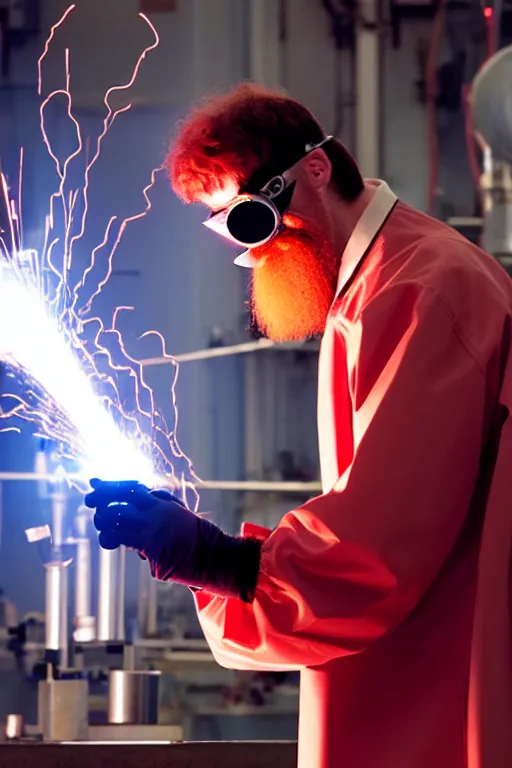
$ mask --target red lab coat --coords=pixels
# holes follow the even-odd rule
[[[265,539],[255,600],[251,605],[198,591],[195,597],[203,630],[220,665],[236,669],[300,669],[299,767],[311,768],[510,768],[512,725],[508,577],[512,521],[512,428],[499,405],[512,403],[512,371],[507,370],[512,294],[512,281],[497,262],[444,225],[398,202],[385,184],[380,182],[343,255],[337,297],[333,304],[322,344],[319,375],[319,432],[323,495],[286,514],[273,532],[248,526],[243,533]],[[503,422],[500,453],[489,496],[490,477]],[[474,641],[472,633],[477,588],[478,594]],[[480,579],[477,560],[483,540]]]

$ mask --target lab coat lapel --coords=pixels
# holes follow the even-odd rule
[[[468,768],[509,768],[512,764],[512,736],[511,732],[512,712],[512,660],[510,650],[512,645],[510,565],[512,557],[512,488],[510,480],[510,464],[512,453],[512,352],[511,347],[502,388],[501,401],[507,415],[501,431],[499,449],[487,503],[481,541],[472,643],[468,715]]]
[[[339,477],[338,450],[336,439],[334,396],[336,369],[334,361],[335,313],[334,308],[335,301],[328,317],[320,351],[318,381],[318,409],[317,413],[321,478],[324,494],[331,489]],[[355,272],[396,203],[398,198],[383,181],[369,182],[378,185],[375,194],[361,216],[347,244],[342,256],[336,294],[336,299]]]
[[[338,296],[353,275],[356,269],[368,251],[378,233],[384,224],[388,216],[397,202],[397,198],[384,181],[370,181],[369,183],[377,187],[376,192],[362,214],[348,241],[342,256],[337,286],[336,296]]]

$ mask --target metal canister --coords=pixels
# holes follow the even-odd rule
[[[159,685],[161,673],[157,671],[135,670],[111,670],[109,674],[108,719],[109,723],[118,724],[136,724],[153,725],[158,724],[159,692]]]
[[[88,739],[88,681],[81,679],[65,679],[63,680],[49,680],[39,682],[38,691],[38,728],[43,737],[43,741],[83,741]]]

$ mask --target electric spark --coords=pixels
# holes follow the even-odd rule
[[[179,366],[167,353],[162,335],[150,331],[160,339],[162,353],[173,367],[172,399],[173,423],[170,429],[154,401],[154,394],[144,378],[143,367],[127,351],[117,322],[121,313],[131,307],[116,307],[110,326],[92,315],[93,304],[111,275],[114,255],[128,224],[145,216],[151,207],[149,195],[158,170],[153,171],[149,185],[143,190],[145,203],[143,211],[120,222],[114,215],[108,222],[102,241],[92,251],[86,268],[73,278],[73,252],[86,231],[90,173],[100,156],[102,142],[119,114],[129,112],[130,103],[116,109],[111,106],[113,93],[130,89],[146,55],[159,44],[157,32],[145,14],[138,14],[151,30],[154,41],[143,50],[127,83],[111,87],[104,96],[105,118],[90,158],[72,105],[69,50],[65,50],[65,86],[40,101],[41,135],[55,166],[59,184],[49,200],[44,230],[44,243],[39,252],[23,247],[22,206],[23,151],[21,155],[17,199],[12,198],[5,175],[1,175],[0,206],[0,359],[21,383],[21,393],[3,394],[4,406],[0,415],[8,430],[20,430],[19,420],[34,423],[36,436],[47,438],[55,445],[70,482],[83,489],[91,476],[109,480],[137,480],[151,486],[165,484],[195,509],[198,498],[192,464],[179,448],[176,432],[178,422],[174,387]],[[54,150],[45,125],[45,110],[57,95],[67,100],[67,115],[76,133],[76,148],[62,163]],[[74,9],[72,4],[52,28],[38,63],[38,94],[42,96],[43,64],[56,31]],[[69,168],[73,160],[84,156],[83,182],[79,189],[70,189]],[[125,407],[126,391],[121,398],[119,382],[130,384],[130,408]],[[102,277],[89,286],[99,264]]]

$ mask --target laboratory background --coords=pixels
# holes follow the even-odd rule
[[[74,267],[84,274],[95,251],[98,291],[92,313],[107,325],[120,305],[115,324],[144,384],[138,404],[132,387],[120,376],[120,398],[129,408],[146,408],[149,389],[160,412],[176,431],[180,452],[169,457],[204,513],[230,533],[237,533],[246,520],[272,529],[284,514],[320,492],[316,415],[318,340],[279,345],[262,338],[251,324],[247,308],[249,272],[232,264],[238,250],[201,226],[206,211],[200,205],[185,206],[171,190],[164,163],[178,124],[203,96],[250,79],[281,88],[308,107],[329,134],[341,140],[355,156],[365,177],[384,179],[401,200],[446,222],[509,267],[512,257],[512,7],[504,0],[91,0],[0,0],[0,170],[20,204],[10,212],[28,253],[48,246],[48,238],[65,239],[66,219],[56,200],[64,171],[71,190],[87,188],[87,227],[74,248]],[[17,418],[12,405],[30,400],[31,381],[2,362],[0,372],[0,492],[0,727],[2,740],[117,743],[215,742],[237,750],[240,742],[252,742],[254,766],[294,764],[289,752],[264,751],[272,741],[292,747],[297,737],[298,672],[232,672],[217,665],[204,639],[188,588],[151,579],[147,564],[130,550],[102,551],[80,489],[65,479],[68,468],[35,422]],[[14,316],[0,309],[2,324],[35,322],[38,318],[17,305]],[[49,680],[49,659],[59,659],[60,681]],[[221,764],[243,765],[239,752],[231,752]],[[76,201],[77,218],[84,214],[82,191]],[[45,339],[31,353],[44,360]],[[68,683],[56,696],[50,683]],[[99,154],[84,178],[84,170],[99,148]]]

